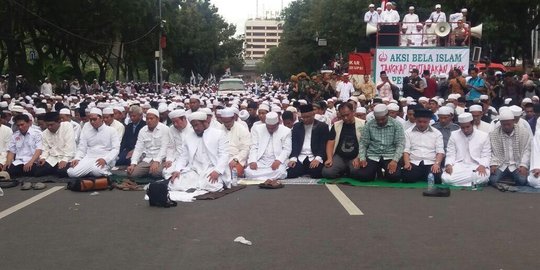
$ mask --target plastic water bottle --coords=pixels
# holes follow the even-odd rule
[[[428,190],[430,191],[434,190],[435,185],[435,181],[433,173],[430,172],[428,175]]]
[[[476,191],[478,188],[478,186],[475,178],[473,177],[471,184],[471,190]]]
[[[236,168],[235,166],[232,170],[231,181],[231,185],[233,186],[237,186],[238,182],[238,173]]]

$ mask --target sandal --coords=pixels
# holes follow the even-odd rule
[[[266,189],[279,189],[284,187],[284,185],[278,180],[267,180],[266,182],[258,186],[261,188]],[[269,184],[263,185],[264,184],[268,182],[269,181],[270,181]]]

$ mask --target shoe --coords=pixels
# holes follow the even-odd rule
[[[32,183],[28,182],[26,182],[22,184],[21,189],[22,190],[28,190],[32,189]]]
[[[435,187],[435,188],[423,192],[423,196],[434,197],[449,197],[451,192],[450,193],[450,189],[448,188]]]
[[[42,190],[46,188],[47,187],[46,184],[39,182],[37,183],[36,183],[31,187],[35,190]]]

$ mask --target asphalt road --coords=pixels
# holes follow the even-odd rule
[[[421,189],[362,188],[346,186],[339,187],[365,215],[351,217],[325,186],[289,186],[279,190],[260,190],[253,186],[214,201],[198,201],[191,203],[180,203],[178,207],[169,209],[149,207],[143,199],[143,192],[103,191],[96,196],[60,190],[5,217],[0,220],[0,269],[297,269],[540,269],[540,196],[536,194],[522,194],[502,193],[493,189],[481,191],[453,191],[450,198],[429,198],[421,196]],[[44,191],[24,191],[9,189],[4,197],[0,197],[0,212]],[[239,235],[253,242],[252,247],[232,242]]]

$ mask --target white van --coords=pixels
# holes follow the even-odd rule
[[[220,80],[218,89],[217,94],[220,96],[224,96],[230,94],[236,95],[240,95],[246,93],[246,89],[243,80],[239,78],[225,78]]]

